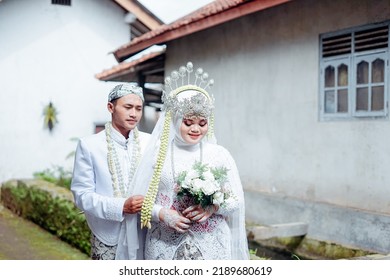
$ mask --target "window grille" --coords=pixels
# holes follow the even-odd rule
[[[57,5],[71,6],[71,0],[52,0],[52,4]]]

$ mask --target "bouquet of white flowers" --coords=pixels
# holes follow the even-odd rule
[[[227,173],[228,169],[225,167],[210,167],[206,164],[203,164],[199,162],[195,162],[191,170],[179,173],[177,181],[177,195],[179,199],[185,196],[193,199],[195,204],[199,204],[204,208],[211,205],[223,206],[227,199],[232,198],[233,194],[223,187],[227,181]]]

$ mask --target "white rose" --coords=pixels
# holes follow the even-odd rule
[[[215,205],[219,205],[223,203],[224,199],[224,194],[221,192],[216,192],[215,194],[214,192],[213,199],[213,204]]]
[[[181,188],[185,189],[189,189],[190,187],[191,186],[185,183],[187,182],[182,182],[181,187]]]
[[[198,178],[199,176],[198,172],[194,170],[189,170],[191,171],[187,172],[184,182],[186,185],[190,185],[192,180]]]
[[[197,192],[201,190],[203,186],[204,182],[204,181],[198,178],[194,179],[193,179],[191,183],[191,188],[193,192]]]
[[[204,177],[206,181],[214,182],[215,180],[214,175],[209,171],[207,171],[203,173],[203,177]]]
[[[211,195],[217,191],[218,190],[218,186],[215,182],[211,182],[205,181],[204,182],[202,186],[202,190],[205,195]]]

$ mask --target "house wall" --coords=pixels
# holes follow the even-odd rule
[[[129,28],[124,21],[124,11],[111,0],[73,0],[71,6],[52,5],[50,0],[20,0],[16,1],[4,0],[0,2],[0,102],[1,106],[0,125],[0,182],[13,178],[31,178],[34,172],[57,166],[62,166],[69,170],[73,164],[73,158],[66,159],[67,155],[76,149],[76,142],[70,138],[77,138],[94,133],[94,123],[103,123],[110,119],[106,106],[108,92],[115,84],[98,81],[93,75],[118,63],[108,53],[129,40],[130,36]],[[58,111],[58,123],[51,133],[43,127],[43,109],[51,100]]]
[[[205,69],[216,82],[212,91],[216,100],[216,113],[215,128],[219,143],[230,150],[237,163],[246,194],[247,219],[264,224],[295,222],[301,221],[309,224],[309,236],[317,239],[341,243],[348,246],[390,253],[390,239],[387,226],[390,220],[390,150],[389,146],[390,132],[390,122],[388,118],[381,120],[333,121],[319,121],[319,34],[390,19],[390,5],[387,0],[333,1],[296,0],[289,3],[235,20],[169,43],[167,47],[166,73],[189,61]]]

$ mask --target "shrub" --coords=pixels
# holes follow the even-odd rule
[[[72,174],[70,171],[66,171],[63,167],[58,166],[54,166],[50,169],[48,168],[42,171],[33,173],[34,178],[43,180],[48,182],[53,183],[58,186],[63,187],[70,189]]]
[[[41,180],[13,180],[4,183],[1,188],[1,200],[4,206],[8,208],[16,214],[32,221],[48,231],[54,234],[64,241],[77,248],[88,255],[90,254],[90,231],[86,221],[85,217],[73,203],[73,198],[69,190]]]

